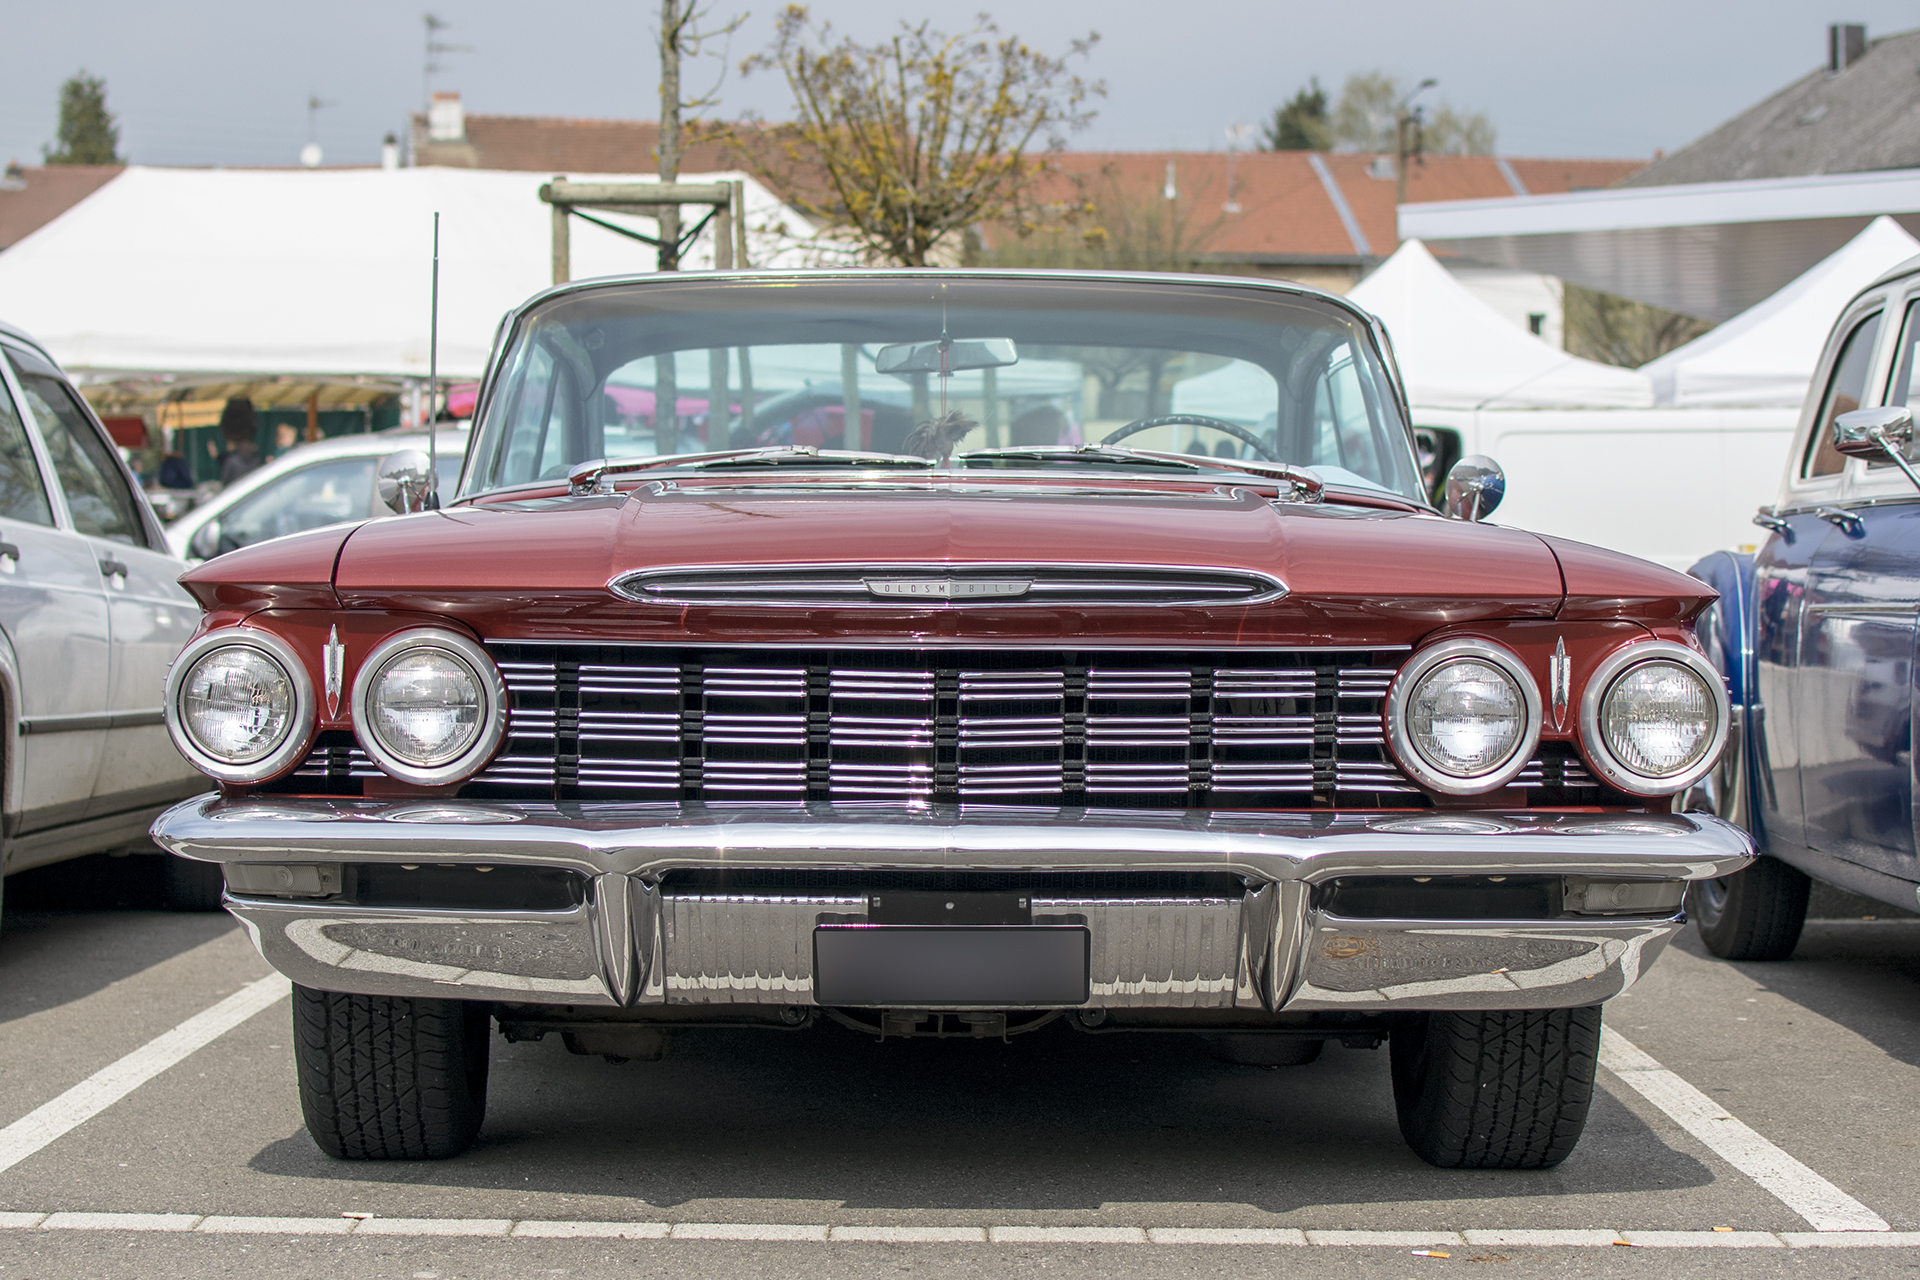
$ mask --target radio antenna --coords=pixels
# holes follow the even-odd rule
[[[427,402],[430,465],[427,503],[430,510],[439,510],[436,421],[438,412],[437,363],[437,329],[439,256],[438,249],[440,214],[436,211],[433,217],[433,238],[429,357],[429,384]]]

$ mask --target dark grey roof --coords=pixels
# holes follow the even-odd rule
[[[1871,40],[1865,55],[1837,76],[1818,69],[1674,153],[1657,160],[1619,184],[1634,187],[1920,167],[1920,31],[1908,31]]]

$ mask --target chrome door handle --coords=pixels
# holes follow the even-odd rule
[[[1832,507],[1819,507],[1815,513],[1818,517],[1831,523],[1849,537],[1857,537],[1862,535],[1864,531],[1863,523],[1858,516],[1851,512]]]
[[[99,561],[99,566],[103,576],[110,577],[114,576],[127,577],[130,571],[127,565],[110,557]]]
[[[1784,518],[1762,509],[1752,517],[1752,524],[1767,529],[1778,535],[1785,541],[1790,543],[1795,539],[1790,521]]]

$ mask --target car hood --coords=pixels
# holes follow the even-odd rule
[[[444,511],[372,522],[356,530],[340,551],[334,585],[345,606],[425,609],[467,617],[491,637],[579,634],[668,640],[736,635],[759,642],[917,636],[966,641],[1057,639],[1232,642],[1403,643],[1436,625],[1485,619],[1553,617],[1566,595],[1559,561],[1542,539],[1521,531],[1457,522],[1405,507],[1277,502],[1249,488],[1194,485],[1061,486],[937,480],[863,487],[764,483],[649,485],[631,494],[467,504]],[[805,566],[871,571],[964,569],[969,566],[1066,566],[1119,573],[1141,568],[1239,573],[1275,579],[1285,588],[1260,603],[1227,606],[887,601],[795,609],[746,600],[688,605],[629,601],[611,588],[624,575],[670,570],[728,574]]]

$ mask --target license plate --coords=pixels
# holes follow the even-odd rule
[[[925,1009],[1064,1007],[1082,1005],[1089,997],[1090,930],[1080,925],[941,927],[851,925],[820,925],[814,931],[814,981],[816,1002],[826,1006]]]

